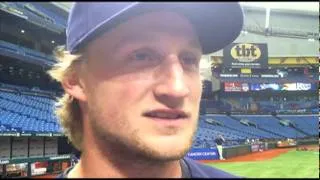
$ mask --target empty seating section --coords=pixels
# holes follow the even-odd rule
[[[301,138],[307,136],[299,132],[291,127],[283,126],[281,125],[279,120],[271,116],[266,116],[258,115],[260,116],[251,115],[253,116],[243,115],[239,115],[238,118],[242,118],[255,122],[258,126],[267,130],[275,133],[284,137],[293,138],[297,138],[295,137]]]
[[[200,118],[199,127],[206,128],[210,130],[213,130],[219,134],[223,135],[226,139],[235,140],[244,140],[249,137],[253,138],[253,136],[249,134],[243,132],[228,128],[228,125],[222,126],[213,125],[205,122],[206,116],[204,116]],[[258,138],[258,136],[255,136],[255,138]]]
[[[289,120],[295,124],[296,126],[297,127],[303,131],[311,135],[318,135],[319,123],[319,117],[315,115],[306,115],[308,116],[302,115],[297,115],[293,116],[289,115],[279,115],[280,118],[287,120]]]
[[[21,132],[48,132],[57,133],[61,132],[57,117],[53,113],[54,109],[54,105],[55,101],[51,99],[45,97],[26,95],[21,94],[21,95],[9,92],[0,91],[0,109],[1,107],[0,116],[0,132],[16,131]]]
[[[246,139],[271,139],[294,138],[303,138],[307,136],[307,135],[301,133],[292,127],[282,126],[279,121],[280,120],[270,115],[266,116],[262,115],[240,115],[232,116],[236,119],[225,115],[214,115],[200,115],[198,129],[194,138],[193,147],[197,148],[206,147],[211,147],[215,146],[214,140],[219,134],[223,135],[227,142],[240,142]],[[292,116],[285,115],[281,116],[280,114],[279,118],[289,120],[297,125],[295,126],[299,128],[303,131],[313,136],[318,134],[318,124],[319,120],[317,115],[290,115]],[[254,123],[256,123],[257,127],[249,126],[240,123],[240,119],[246,119]],[[222,126],[210,124],[204,120],[213,118],[214,120],[222,123]]]
[[[208,115],[206,116],[222,122],[228,127],[235,129],[236,129],[240,132],[242,132],[246,133],[249,138],[279,138],[279,136],[269,133],[255,127],[242,124],[237,120],[224,115]]]

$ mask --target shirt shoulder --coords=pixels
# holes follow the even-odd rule
[[[224,171],[218,169],[201,163],[186,157],[184,159],[189,168],[190,174],[191,174],[191,178],[243,178]]]
[[[54,178],[60,179],[62,178],[66,178],[64,175],[64,173],[61,173],[59,174]]]
[[[73,166],[72,166],[68,168],[61,173],[56,176],[57,180],[58,179],[64,178],[63,179],[67,178],[69,172],[72,170]]]

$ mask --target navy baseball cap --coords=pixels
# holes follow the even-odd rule
[[[90,42],[103,33],[111,29],[135,16],[151,11],[166,10],[180,13],[188,19],[194,27],[199,38],[202,49],[204,54],[212,53],[221,49],[234,41],[238,36],[242,30],[244,17],[242,7],[236,2],[170,2],[89,2],[76,2],[71,9],[68,19],[66,34],[67,39],[66,44],[67,49],[73,55],[83,48]]]

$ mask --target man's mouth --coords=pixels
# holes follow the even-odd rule
[[[167,120],[171,120],[186,119],[190,117],[190,115],[184,111],[179,110],[161,109],[157,109],[159,110],[155,110],[149,111],[143,114],[143,116],[151,118],[154,118]]]

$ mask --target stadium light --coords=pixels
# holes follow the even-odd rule
[[[308,41],[310,42],[314,42],[316,40],[313,38],[309,38]]]
[[[23,34],[25,33],[23,32],[25,32],[22,28],[20,32]]]
[[[248,34],[248,31],[244,30],[240,32],[245,35]]]

